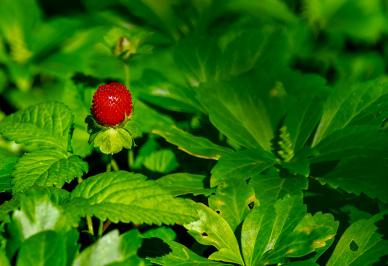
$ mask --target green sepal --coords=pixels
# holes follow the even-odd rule
[[[134,144],[133,135],[125,126],[126,123],[123,123],[117,126],[113,127],[108,127],[98,124],[96,120],[90,115],[84,120],[88,125],[88,132],[90,133],[89,142],[93,144],[95,148],[98,148],[102,153],[107,154],[114,154],[120,152],[123,148],[130,149],[132,148]]]

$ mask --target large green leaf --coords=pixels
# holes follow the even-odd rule
[[[24,3],[7,0],[2,1],[2,7],[0,11],[0,31],[9,45],[12,59],[23,64],[30,59],[32,55],[31,49],[28,45],[29,38],[34,29],[40,22],[42,14],[36,0],[26,0]]]
[[[210,119],[217,129],[233,141],[247,148],[270,150],[271,143],[270,142],[273,136],[273,131],[271,118],[262,99],[258,88],[246,79],[238,79],[228,82],[222,82],[207,85],[200,90],[200,99],[205,105],[208,111]]]
[[[138,224],[142,223],[153,224],[164,224],[184,223],[192,221],[196,216],[195,212],[190,201],[173,197],[168,191],[161,188],[155,181],[147,180],[145,176],[138,174],[121,171],[104,173],[90,177],[75,188],[72,194],[73,201],[68,206],[69,209],[81,215],[94,215],[102,220],[108,219],[113,222],[132,222]]]
[[[341,237],[334,251],[327,264],[328,266],[341,265],[370,265],[379,260],[380,256],[387,255],[388,245],[388,241],[382,238],[380,234],[376,232],[377,228],[374,223],[381,219],[378,215],[368,219],[362,219],[350,225]]]
[[[164,138],[169,142],[173,144],[178,146],[178,148],[194,156],[207,159],[213,159],[217,160],[224,154],[229,152],[228,148],[212,143],[211,141],[203,137],[195,136],[176,127],[172,126],[154,130],[152,132]]]
[[[44,103],[35,105],[13,114],[7,117],[0,122],[0,134],[7,138],[26,145],[31,149],[55,148],[62,150],[67,150],[70,142],[70,131],[73,121],[73,116],[69,109],[64,104],[54,102],[52,103]]]
[[[271,153],[264,151],[260,149],[254,150],[243,150],[225,154],[221,157],[211,172],[212,172],[211,185],[215,186],[224,180],[236,179],[240,179],[246,180],[253,177],[258,175],[265,170],[272,166],[276,163],[275,157]]]
[[[261,16],[265,15],[275,19],[278,19],[289,23],[296,22],[297,18],[294,13],[290,10],[285,2],[278,0],[274,0],[252,1],[248,0],[236,1],[230,0],[232,1],[225,1],[228,8],[229,9],[251,14],[257,16]]]
[[[160,265],[172,265],[187,266],[198,265],[208,266],[216,265],[214,266],[228,265],[218,262],[212,261],[198,255],[183,245],[177,242],[173,241],[168,241],[167,243],[172,251],[168,254],[164,256],[160,257],[152,258],[148,258],[151,262]]]
[[[205,205],[198,203],[196,208],[200,219],[185,225],[191,235],[200,243],[206,245],[212,245],[218,250],[209,256],[209,259],[235,263],[242,265],[244,265],[237,240],[231,228],[225,219],[214,211]]]
[[[0,265],[6,266],[10,266],[11,265],[10,262],[5,253],[3,250],[0,250]]]
[[[95,243],[82,251],[76,258],[72,265],[77,266],[102,266],[115,263],[123,263],[123,265],[144,265],[143,260],[136,256],[137,251],[141,244],[142,240],[138,231],[136,230],[129,231],[120,236],[118,230],[114,230],[105,235]]]
[[[13,191],[23,191],[34,185],[41,186],[51,186],[62,187],[64,183],[72,181],[75,177],[81,177],[84,173],[88,171],[88,164],[80,159],[79,157],[63,151],[51,149],[53,150],[45,150],[35,151],[25,154],[18,162],[13,173],[14,177],[13,182]]]
[[[247,217],[242,226],[241,239],[242,250],[246,265],[258,265],[275,264],[280,263],[285,257],[301,257],[319,249],[326,248],[331,244],[338,226],[331,215],[318,213],[313,216],[306,213],[306,207],[303,205],[301,196],[288,196],[277,201],[272,205],[262,205],[254,209]]]
[[[148,71],[146,70],[140,79],[139,84],[135,84],[139,94],[139,98],[143,100],[159,106],[162,108],[174,111],[193,113],[202,112],[204,111],[202,106],[195,96],[195,90],[189,87],[174,83],[170,80],[165,77],[160,73],[155,71]]]
[[[152,153],[148,156],[145,159],[143,164],[147,169],[155,172],[164,173],[168,173],[174,170],[179,166],[175,155],[171,150],[167,149],[163,149]]]
[[[347,127],[337,131],[329,135],[314,147],[313,149],[311,158],[313,162],[317,162],[343,159],[356,156],[364,156],[368,155],[373,156],[379,156],[384,157],[388,155],[388,130],[370,126],[353,126],[351,127]]]
[[[342,160],[333,171],[324,176],[319,178],[320,182],[326,183],[335,188],[340,188],[348,192],[357,194],[364,193],[373,198],[377,198],[385,202],[388,202],[388,196],[387,192],[388,182],[388,160],[385,158],[369,156],[371,157],[355,157],[348,159]]]
[[[246,183],[245,179],[233,179],[218,186],[216,191],[213,195],[208,198],[209,206],[225,219],[229,224],[233,231],[236,230],[237,226],[241,223],[249,212],[250,209],[254,207],[255,204],[258,204],[253,187]]]
[[[78,221],[77,217],[65,211],[61,205],[69,196],[69,192],[56,189],[58,190],[36,190],[30,191],[18,197],[17,208],[20,204],[20,209],[13,212],[11,222],[9,225],[8,230],[10,237],[7,243],[7,253],[12,256],[24,241],[35,234],[49,230],[53,230],[59,232],[65,232],[71,229],[71,227],[76,225]]]
[[[287,195],[302,195],[302,190],[307,190],[308,186],[308,182],[307,178],[300,176],[292,176],[280,177],[273,173],[269,173],[266,175],[258,175],[251,179],[249,183],[255,190],[256,196],[259,201],[261,205],[273,204],[277,200]]]
[[[168,127],[174,124],[172,119],[166,115],[164,115],[145,104],[139,100],[136,100],[134,103],[133,115],[130,119],[139,125],[141,131],[148,133],[156,129]]]
[[[317,97],[315,98],[311,97],[304,97],[304,100],[299,100],[294,104],[290,108],[288,113],[285,119],[284,123],[290,135],[294,150],[296,151],[302,148],[306,143],[308,139],[319,122],[322,112],[322,104],[321,100]]]
[[[343,85],[337,88],[328,99],[324,107],[324,112],[313,141],[313,146],[317,145],[320,142],[328,135],[351,124],[358,116],[362,116],[364,111],[368,110],[371,106],[376,105],[374,111],[375,115],[383,111],[386,115],[388,111],[383,109],[385,106],[381,104],[377,105],[381,97],[385,97],[388,93],[388,84],[380,81],[368,81],[370,82],[357,84],[349,87]],[[367,123],[374,122],[371,118]],[[377,122],[382,124],[382,120]]]
[[[186,195],[184,194],[202,195],[200,194],[206,195],[210,195],[215,189],[205,188],[205,180],[206,176],[202,175],[193,174],[187,173],[174,173],[161,177],[155,181],[164,189],[169,191],[173,196]]]
[[[18,160],[18,156],[14,155],[6,150],[0,149],[0,161],[2,162],[0,165],[0,192],[8,191],[11,190],[11,176],[14,168]]]
[[[25,266],[36,265],[49,266],[54,265],[63,266],[70,265],[72,261],[74,253],[77,247],[76,241],[78,234],[74,230],[66,234],[53,231],[43,231],[27,239],[22,245],[19,252],[16,263],[17,266]]]

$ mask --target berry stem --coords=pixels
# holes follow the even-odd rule
[[[134,153],[132,149],[130,150],[128,150],[128,167],[131,169],[134,163]]]
[[[107,170],[105,171],[110,172],[113,170],[114,171],[119,171],[120,169],[116,161],[114,160],[113,155],[109,155],[109,163],[107,165]]]
[[[128,87],[126,88],[130,88],[130,71],[129,64],[124,64],[124,68],[125,80],[125,85]]]

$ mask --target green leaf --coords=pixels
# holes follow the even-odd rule
[[[209,140],[205,138],[195,136],[178,128],[174,126],[153,130],[152,132],[162,137],[172,144],[177,145],[179,149],[189,154],[200,158],[217,160],[224,154],[229,152],[229,149],[218,145],[213,143]]]
[[[274,174],[270,173],[266,175],[259,175],[251,179],[249,183],[255,190],[256,196],[259,201],[260,205],[265,205],[274,203],[278,199],[282,198],[288,194],[291,195],[302,195],[302,190],[307,190],[308,186],[308,182],[307,178],[300,176],[292,176],[280,177]]]
[[[66,234],[53,231],[43,231],[27,239],[22,245],[19,252],[16,263],[17,266],[25,266],[36,265],[49,266],[53,265],[64,266],[69,265],[72,261],[74,252],[77,247],[77,242],[76,244],[78,233],[71,231]]]
[[[233,179],[218,186],[216,191],[213,195],[208,198],[209,206],[227,221],[233,231],[235,231],[238,225],[244,220],[246,216],[253,207],[258,204],[256,198],[254,189],[243,179]]]
[[[136,174],[123,171],[104,173],[90,177],[77,186],[72,193],[73,202],[69,205],[69,209],[82,215],[94,215],[102,220],[108,219],[113,222],[132,222],[138,224],[144,223],[151,224],[164,224],[184,223],[192,221],[196,216],[190,201],[173,197],[169,192],[163,189],[154,181],[146,180],[146,177],[140,174]]]
[[[354,85],[349,88],[348,86],[342,86],[336,89],[328,99],[324,107],[324,112],[313,141],[313,146],[317,145],[320,142],[327,136],[336,131],[344,128],[349,125],[366,110],[377,103],[381,97],[388,94],[388,84],[377,80],[375,81],[371,81]],[[384,111],[383,109],[384,105],[379,105],[381,106],[374,111],[377,114]]]
[[[150,133],[154,130],[162,128],[168,127],[174,124],[173,120],[168,116],[161,113],[150,107],[139,100],[134,103],[134,110],[133,115],[130,120],[138,124],[142,132]]]
[[[195,92],[192,88],[180,85],[181,84],[174,83],[162,74],[158,72],[154,71],[145,70],[140,80],[138,86],[134,85],[139,92],[139,97],[143,100],[151,103],[161,107],[162,108],[174,111],[191,113],[202,112],[204,111],[202,106],[195,96]]]
[[[275,157],[271,153],[258,149],[254,150],[243,150],[224,154],[219,160],[211,172],[212,172],[211,185],[214,186],[225,180],[225,181],[233,179],[242,179],[246,180],[253,177],[258,175],[265,170],[272,166],[276,163]]]
[[[32,150],[47,148],[54,148],[62,150],[68,150],[70,139],[70,131],[73,121],[73,117],[71,112],[64,104],[55,102],[51,103],[46,103],[38,104],[17,112],[7,117],[0,122],[0,134],[11,140],[27,145]]]
[[[273,131],[270,117],[258,91],[251,83],[244,79],[236,79],[236,80],[209,85],[200,89],[200,98],[207,108],[210,120],[219,131],[235,142],[245,147],[255,149],[263,149],[269,151],[271,144],[270,142],[273,137]]]
[[[13,255],[24,241],[30,237],[44,231],[50,230],[54,230],[58,232],[67,232],[78,223],[78,218],[71,213],[66,212],[61,205],[69,196],[69,192],[59,189],[42,189],[38,190],[32,190],[19,195],[16,208],[20,206],[20,210],[16,210],[13,212],[11,222],[8,227],[9,238],[7,242],[7,253],[11,258]]]
[[[334,250],[334,251],[327,264],[328,266],[337,265],[370,265],[379,260],[380,256],[387,255],[388,245],[388,241],[381,238],[381,235],[376,232],[377,227],[373,224],[379,220],[378,216],[375,216],[369,219],[362,219],[350,225],[346,230],[341,237]]]
[[[191,235],[200,243],[204,245],[213,245],[218,251],[212,253],[209,257],[210,260],[216,260],[244,265],[237,240],[230,226],[224,218],[205,205],[198,203],[197,205],[196,203],[199,220],[190,223],[185,225]]]
[[[163,173],[168,173],[174,170],[179,166],[175,155],[171,150],[167,149],[162,149],[164,150],[159,150],[150,154],[150,155],[145,158],[144,162],[144,166],[149,170],[154,172]]]
[[[247,12],[254,15],[259,16],[268,16],[272,18],[281,20],[289,23],[296,22],[297,18],[294,13],[290,11],[286,3],[282,1],[278,0],[274,0],[252,1],[248,0],[236,1],[227,1],[229,9]]]
[[[253,210],[247,217],[242,226],[241,238],[241,242],[243,254],[246,265],[276,264],[281,262],[285,257],[300,257],[304,256],[331,244],[338,226],[331,215],[318,213],[313,216],[306,214],[306,207],[303,205],[301,196],[287,196],[277,201],[272,205],[261,205]]]
[[[0,250],[0,265],[6,266],[10,266],[11,265],[10,262],[5,253],[3,250]]]
[[[25,154],[18,162],[13,173],[14,177],[13,182],[13,190],[17,192],[25,190],[34,185],[41,186],[51,186],[62,187],[64,183],[72,181],[75,177],[80,177],[88,171],[88,164],[80,159],[79,157],[63,151],[51,149],[53,150],[45,150],[35,151]]]
[[[312,156],[311,161],[316,162],[345,159],[350,157],[371,155],[372,156],[381,156],[383,157],[388,155],[388,130],[378,128],[370,126],[352,126],[337,131],[328,136],[315,146],[312,151]]]
[[[371,157],[355,157],[343,160],[338,164],[336,168],[324,176],[319,178],[319,182],[326,183],[335,188],[340,188],[348,192],[357,194],[364,193],[373,198],[377,198],[385,202],[388,202],[388,196],[385,189],[388,187],[388,160],[383,158],[370,156]]]
[[[308,139],[319,122],[322,112],[322,104],[321,100],[317,97],[314,98],[306,97],[302,100],[298,100],[290,109],[285,119],[284,123],[287,129],[290,134],[293,145],[294,151],[297,151],[303,147],[306,143]]]
[[[222,263],[209,260],[205,258],[198,255],[183,245],[177,242],[173,241],[166,241],[172,251],[168,254],[164,256],[160,257],[152,258],[148,258],[149,261],[158,265],[175,265],[184,266],[201,265],[205,266],[212,265],[227,265]]]
[[[172,228],[163,226],[153,229],[147,230],[146,232],[142,233],[142,237],[145,238],[159,238],[163,240],[169,241],[173,241],[176,237],[177,236],[175,232]]]
[[[195,196],[200,195],[204,195],[208,196],[214,191],[213,189],[205,188],[205,182],[206,176],[202,175],[193,174],[187,173],[174,173],[161,177],[155,181],[165,190],[169,191],[174,196],[189,194],[193,194]]]
[[[0,162],[1,160],[0,169],[0,192],[9,191],[11,190],[11,178],[12,172],[18,160],[18,156],[14,155],[6,150],[0,149]]]
[[[21,209],[14,211],[12,216],[13,228],[19,232],[18,235],[23,240],[37,233],[47,230],[57,230],[57,231],[70,229],[73,224],[73,221],[67,219],[65,210],[58,204],[60,200],[58,197],[64,197],[64,195],[56,194],[50,195],[46,193],[41,193],[38,191],[24,194],[21,199]]]
[[[130,259],[132,263],[138,262],[140,266],[141,259],[137,257],[137,251],[141,244],[142,240],[138,231],[136,230],[132,230],[120,236],[118,230],[114,230],[105,235],[95,243],[82,251],[76,258],[73,264],[75,266],[102,266],[110,264],[122,262],[123,263]],[[129,264],[132,265],[138,265],[136,264]]]

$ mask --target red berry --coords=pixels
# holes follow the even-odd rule
[[[123,122],[127,117],[131,116],[133,110],[131,93],[127,89],[125,86],[117,82],[111,82],[111,83],[99,86],[93,97],[93,101],[91,109],[92,114],[97,121],[99,123],[106,126],[114,126],[119,124]]]

